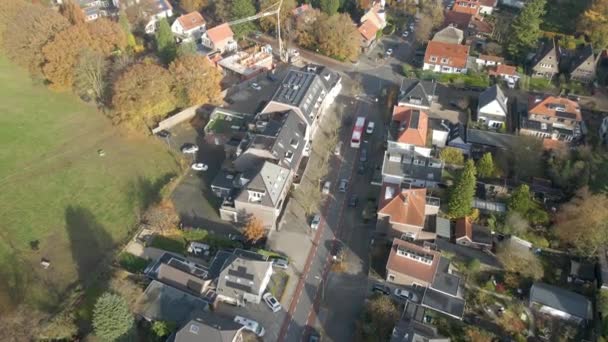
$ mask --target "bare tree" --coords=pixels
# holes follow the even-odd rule
[[[107,87],[108,62],[101,53],[87,49],[82,52],[75,67],[75,79],[74,86],[77,93],[81,96],[89,96],[99,103],[103,102],[104,97]]]
[[[320,206],[321,198],[321,193],[318,186],[314,184],[303,184],[296,190],[295,194],[295,198],[297,202],[301,205],[306,215],[308,216],[315,212],[319,210]]]

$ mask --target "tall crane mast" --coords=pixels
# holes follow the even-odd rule
[[[282,2],[284,0],[278,0],[280,1],[272,5],[258,13],[252,16],[247,17],[234,20],[227,23],[229,26],[236,25],[255,20],[265,17],[276,15],[277,17],[277,37],[279,48],[279,57],[281,61],[284,61],[285,57],[283,50],[281,36],[280,13]]]

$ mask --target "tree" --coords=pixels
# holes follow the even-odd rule
[[[517,313],[511,310],[507,310],[498,318],[498,322],[505,332],[509,333],[511,336],[519,334],[527,328],[526,324],[518,317]]]
[[[461,150],[453,147],[448,146],[441,150],[439,158],[445,163],[447,164],[456,165],[463,165],[464,163],[464,158],[463,154]]]
[[[78,4],[77,4],[72,0],[64,0],[59,8],[59,12],[73,25],[84,24],[86,19],[83,11]]]
[[[608,198],[605,193],[591,194],[587,188],[583,188],[577,192],[575,196],[567,203],[561,207],[556,216],[555,232],[559,239],[564,243],[573,247],[578,255],[591,257],[594,256],[600,247],[608,243],[608,205]]]
[[[177,326],[175,322],[169,321],[155,321],[152,325],[152,330],[155,335],[160,338],[166,337],[173,333],[176,330]]]
[[[119,18],[118,22],[126,37],[127,41],[127,47],[129,52],[135,52],[138,50],[137,43],[135,37],[132,32],[132,28],[126,13],[122,9],[119,13]]]
[[[107,341],[115,341],[130,335],[134,326],[134,319],[124,298],[116,294],[106,292],[100,296],[94,307],[92,324],[93,324],[95,335],[102,340]]]
[[[175,80],[174,85],[174,92],[178,106],[188,106],[204,104],[221,104],[221,88],[220,84],[222,77],[220,71],[213,66],[206,57],[196,54],[182,56],[178,58],[170,65],[169,70]]]
[[[542,23],[542,17],[545,13],[546,0],[534,0],[527,3],[520,13],[511,24],[511,28],[507,43],[507,50],[512,57],[521,60],[525,57],[525,53],[535,46],[541,34],[540,24]]]
[[[240,19],[255,15],[256,11],[254,4],[251,0],[232,0],[232,7],[230,12],[232,20]],[[255,26],[253,22],[250,21],[237,25],[231,27],[236,37],[241,38],[245,36],[251,32],[255,30]]]
[[[604,0],[593,0],[590,7],[580,15],[577,25],[577,29],[585,34],[589,39],[595,50],[600,51],[608,46],[608,1]]]
[[[202,9],[207,7],[209,4],[208,0],[179,0],[179,6],[187,12],[201,11]]]
[[[465,330],[465,332],[466,340],[470,342],[492,342],[493,340],[493,336],[485,331],[481,330],[478,328],[472,326],[468,326]]]
[[[432,21],[425,17],[423,17],[424,19],[419,20],[415,25],[414,37],[416,41],[416,42],[421,43],[427,42],[431,37],[431,33],[433,28],[432,23]]]
[[[501,229],[498,230],[504,234],[512,234],[517,236],[521,236],[527,233],[529,229],[529,223],[519,212],[513,211],[509,211],[506,217],[505,222]]]
[[[360,35],[356,27],[349,15],[345,13],[341,13],[333,16],[322,15],[315,26],[315,35],[319,50],[326,55],[344,61],[348,60],[353,61],[358,58],[360,51]]]
[[[362,322],[363,327],[362,329],[364,334],[369,340],[386,341],[390,339],[390,335],[394,327],[400,316],[398,309],[389,296],[376,296],[367,302],[363,313]]]
[[[507,151],[500,151],[496,160],[499,168],[507,175],[519,180],[523,180],[544,175],[543,168],[543,150],[542,141],[536,137],[528,136],[518,136],[515,144]]]
[[[133,128],[152,125],[157,120],[162,117],[175,108],[176,101],[172,91],[173,79],[168,71],[162,67],[151,62],[145,61],[130,66],[114,83],[113,90],[112,105],[115,111],[110,115],[115,123],[124,123]]]
[[[459,218],[467,216],[471,213],[471,206],[475,192],[476,180],[476,173],[475,166],[472,160],[468,159],[463,170],[456,181],[454,186],[451,190],[448,205],[448,214],[454,218]]]
[[[322,11],[326,14],[330,16],[332,16],[338,13],[338,10],[340,6],[340,1],[338,0],[320,0],[320,7]]]
[[[231,16],[232,0],[213,0],[213,8],[214,16],[217,22],[227,22],[231,20]]]
[[[317,21],[321,16],[321,12],[317,9],[313,8],[295,17],[295,29],[293,33],[294,38],[299,46],[311,49],[316,48],[315,46],[317,41],[316,34],[315,30]]]
[[[420,43],[428,41],[431,37],[432,30],[438,27],[443,24],[444,16],[442,4],[439,1],[433,0],[423,2],[422,9],[420,15],[420,20],[416,24],[416,28],[414,32],[416,41]]]
[[[495,173],[495,168],[491,153],[487,151],[477,163],[477,169],[478,175],[482,178],[486,178],[493,177]]]
[[[78,328],[75,323],[75,317],[74,313],[66,309],[53,317],[48,323],[43,326],[37,337],[41,340],[73,340],[74,336],[78,333]]]
[[[8,20],[6,26],[8,29],[4,32],[3,39],[3,49],[8,57],[18,65],[28,68],[30,72],[37,74],[41,72],[41,66],[44,62],[45,58],[42,52],[42,47],[52,40],[55,35],[69,26],[69,22],[60,14],[42,6],[27,4],[15,12],[13,17]],[[3,3],[2,7],[7,5]]]
[[[108,62],[101,53],[88,49],[86,49],[81,53],[75,66],[74,75],[75,75],[74,86],[76,93],[82,97],[91,97],[100,104],[105,100],[105,93],[108,83],[107,81],[109,66]]]
[[[288,27],[288,23],[293,19],[292,12],[294,8],[296,8],[297,4],[295,0],[283,0],[281,7],[281,14],[280,16],[282,33],[287,31]],[[266,32],[271,32],[276,30],[276,15],[260,18],[260,27]],[[276,4],[276,0],[260,0],[260,9],[265,9],[275,4]]]
[[[319,210],[322,197],[321,192],[318,186],[317,187],[318,182],[314,182],[311,184],[303,184],[297,188],[294,195],[295,199],[302,207],[306,215],[309,216]]]
[[[182,42],[178,47],[177,52],[177,57],[182,57],[188,55],[194,55],[197,53],[197,49],[196,44],[194,41],[190,41],[186,42]]]
[[[533,254],[530,250],[519,247],[509,243],[505,243],[498,246],[496,255],[499,261],[502,265],[505,271],[514,274],[518,274],[523,277],[532,280],[537,280],[543,277],[544,271],[542,264],[536,255]]]
[[[261,220],[255,217],[251,217],[248,221],[243,233],[243,234],[247,241],[254,243],[263,238],[266,234],[266,230]]]
[[[177,45],[169,24],[166,18],[162,18],[159,23],[159,26],[155,34],[157,50],[157,54],[163,63],[168,64],[176,57],[177,53]]]
[[[522,184],[513,191],[509,199],[508,206],[509,211],[517,212],[533,224],[544,224],[548,222],[549,218],[547,213],[542,209],[538,203],[534,201],[528,185]]]

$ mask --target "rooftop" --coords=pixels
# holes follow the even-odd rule
[[[233,111],[219,107],[216,107],[211,114],[208,122],[204,129],[204,133],[222,134],[234,132],[243,132],[247,130],[247,124],[253,117],[252,115]]]
[[[205,312],[201,312],[196,319],[191,320],[178,331],[175,336],[174,342],[199,342],[203,341],[208,342],[233,342],[236,336],[242,331],[243,327],[241,324],[236,323],[232,320],[221,317],[216,314],[212,314]]]
[[[550,96],[545,96],[544,98],[531,96],[528,102],[528,112],[535,115],[555,117],[578,121],[582,121],[582,116],[579,104],[577,102],[564,97]]]
[[[218,44],[220,42],[233,37],[235,35],[234,34],[230,27],[227,23],[226,23],[219,25],[207,30],[206,33],[209,38],[214,44]]]
[[[489,71],[490,75],[507,76],[513,76],[517,75],[516,67],[514,66],[504,64],[500,64],[494,69]]]
[[[421,303],[423,307],[426,307],[442,313],[457,319],[462,319],[464,312],[465,303],[464,299],[448,295],[442,292],[435,290],[432,288],[427,288],[424,295]]]
[[[403,143],[422,147],[426,146],[426,142],[428,130],[428,114],[419,109],[402,106],[394,106],[392,117],[393,124],[391,128],[392,134],[396,141]]]
[[[201,14],[197,11],[182,15],[179,17],[177,19],[185,31],[188,31],[205,25],[205,21]]]
[[[440,260],[441,256],[440,252],[436,251],[408,242],[394,238],[386,268],[391,271],[401,273],[428,283],[432,282]]]
[[[464,39],[464,34],[463,30],[453,26],[447,26],[442,29],[435,34],[432,39],[434,41],[446,43],[457,44],[461,44]]]
[[[221,67],[232,71],[240,75],[249,76],[260,72],[260,70],[270,70],[272,67],[273,59],[271,54],[264,51],[251,52],[247,51],[239,51],[231,55],[224,58],[218,62]]]
[[[431,287],[436,290],[442,292],[451,296],[460,296],[460,292],[462,284],[459,276],[449,273],[450,264],[450,260],[444,257],[440,257],[440,261],[432,283]]]
[[[394,184],[384,183],[381,190],[381,196],[378,214],[382,215],[386,215],[390,217],[390,222],[395,223],[406,224],[421,227],[425,224],[426,189],[400,189],[400,187]]]
[[[466,66],[469,53],[469,46],[457,44],[438,42],[440,41],[430,41],[427,46],[424,59],[424,63],[439,64],[456,68],[465,68]]]
[[[438,159],[421,156],[413,151],[388,147],[390,148],[385,153],[383,164],[382,174],[397,177],[439,182],[441,178],[443,166],[442,162]]]
[[[267,285],[262,283],[266,275],[272,268],[272,262],[253,260],[233,255],[226,259],[219,277],[218,276],[217,293],[232,297],[238,297],[243,293],[257,294],[264,290],[260,287]]]
[[[577,293],[554,286],[543,283],[534,283],[531,288],[530,293],[530,303],[536,303],[556,309],[582,319],[586,319],[588,320],[593,318],[592,307],[590,300],[586,297]]]
[[[455,239],[466,237],[471,241],[475,243],[488,245],[492,246],[492,235],[489,229],[483,226],[475,224],[467,217],[457,219],[455,227]]]
[[[193,312],[207,309],[208,303],[201,298],[189,294],[155,280],[153,280],[136,302],[134,312],[139,315],[149,320],[174,321],[182,324],[186,322],[190,319]]]
[[[279,198],[285,187],[289,178],[291,171],[288,169],[267,161],[264,161],[260,170],[253,177],[250,182],[246,184],[245,189],[247,191],[242,191],[237,199],[243,202],[250,202],[250,192],[262,193],[261,197],[255,200],[261,205],[272,207],[276,207],[278,204]]]
[[[401,319],[395,326],[392,333],[390,342],[449,342],[451,339],[441,336],[438,332],[436,327],[411,319]]]
[[[372,21],[373,20],[365,20],[358,28],[358,30],[365,39],[366,40],[372,40],[376,38],[376,33],[377,33],[379,29]]]
[[[400,88],[399,103],[403,105],[415,105],[425,107],[430,107],[432,99],[435,95],[436,87],[436,82],[416,79],[404,78],[402,81]]]

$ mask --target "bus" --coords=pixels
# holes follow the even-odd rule
[[[351,147],[354,148],[359,148],[365,127],[366,120],[365,117],[357,117],[353,130],[351,141]]]

